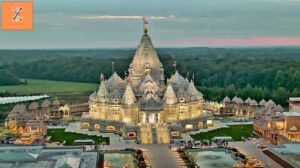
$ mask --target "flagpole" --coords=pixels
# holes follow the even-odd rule
[[[112,74],[114,74],[114,62],[112,62]]]
[[[175,60],[174,63],[172,65],[173,69],[174,67],[175,72],[175,74],[177,70],[176,65],[177,67],[176,62]]]
[[[146,26],[146,22],[145,24],[146,19],[147,18],[143,17],[143,32],[145,32]]]

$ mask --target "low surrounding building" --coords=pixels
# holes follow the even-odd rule
[[[219,113],[215,112],[215,115],[223,117],[229,116],[242,117],[246,117],[253,118],[257,117],[256,114],[260,114],[256,112],[258,112],[267,111],[271,109],[275,109],[278,111],[284,111],[282,107],[280,105],[276,105],[274,101],[270,99],[267,103],[263,98],[259,103],[255,100],[250,98],[248,98],[244,100],[239,97],[235,97],[231,100],[229,97],[225,97],[221,103],[222,104],[220,107]]]
[[[89,105],[88,103],[85,103],[81,104],[73,104],[69,105],[69,111],[70,109],[69,114],[70,116],[79,117],[80,117],[84,114],[83,113],[89,112]]]
[[[289,111],[298,112],[300,112],[300,97],[290,97],[288,103],[289,101]]]
[[[255,117],[256,115],[253,125],[254,130],[259,134],[265,138],[265,139],[273,144],[277,144],[281,142],[288,141],[296,142],[300,142],[300,112],[281,112],[282,109],[279,108],[274,106],[266,105],[270,108],[265,108],[260,110],[256,112]]]
[[[284,143],[279,146],[268,148],[262,151],[267,156],[266,158],[268,163],[274,167],[292,168],[296,168],[300,167],[300,144],[298,143]]]
[[[6,120],[5,125],[8,129],[12,131],[13,133],[20,134],[24,133],[27,129],[26,128],[26,124],[30,121],[39,121],[44,122],[48,120],[49,118],[49,114],[45,109],[44,107],[40,107],[39,108],[38,103],[34,102],[29,105],[28,108],[23,104],[19,104],[14,107],[10,112]]]
[[[40,168],[45,168],[43,167],[52,168],[98,168],[98,152],[85,151],[83,147],[70,147],[66,148],[62,147],[56,148],[49,148],[41,146],[12,146],[8,147],[0,147],[0,168],[34,168],[32,167]]]
[[[31,103],[27,106],[23,104],[17,104],[10,112],[6,120],[5,125],[11,132],[15,134],[19,137],[15,143],[22,144],[44,144],[44,138],[47,132],[46,122],[50,120],[57,120],[65,118],[69,116],[69,109],[65,106],[61,106],[60,102],[56,99],[52,104],[49,100],[45,100],[40,105],[36,102]]]
[[[34,120],[26,122],[25,131],[21,134],[20,138],[17,139],[15,143],[18,144],[44,144],[45,137],[47,134],[47,125],[41,121],[39,120]]]

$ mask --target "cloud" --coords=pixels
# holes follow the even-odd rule
[[[99,15],[95,16],[78,16],[74,17],[75,19],[92,20],[96,20],[100,19],[107,20],[120,20],[125,19],[129,20],[127,19],[139,20],[143,18],[144,17],[146,17],[147,20],[168,20],[177,18],[173,15],[165,16],[126,16],[122,15],[118,16],[108,15]]]
[[[259,36],[259,37],[239,38],[200,38],[188,39],[184,39],[173,41],[165,41],[161,43],[166,44],[173,45],[194,46],[199,46],[203,45],[214,46],[264,46],[266,45],[283,46],[300,45],[300,37],[267,37]]]
[[[60,27],[64,26],[64,25],[60,23],[56,23],[54,24],[53,25],[53,26]]]

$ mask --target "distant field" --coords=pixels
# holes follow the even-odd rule
[[[0,92],[2,92],[6,91],[13,94],[22,95],[38,94],[55,93],[77,92],[90,92],[96,90],[98,86],[97,84],[85,83],[69,82],[55,81],[43,80],[39,80],[27,79],[28,85],[5,86],[0,86]]]

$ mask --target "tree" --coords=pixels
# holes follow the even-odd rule
[[[5,70],[0,70],[0,85],[16,85],[21,84],[20,80],[17,78],[19,77],[17,77],[11,73]]]
[[[283,87],[279,87],[277,90],[275,95],[274,96],[274,100],[278,103],[286,106],[287,104],[287,100],[288,100],[290,95],[291,95],[289,91],[285,90],[287,89]]]
[[[240,97],[241,95],[241,98],[245,100],[246,99],[249,97],[252,97],[252,95],[254,91],[253,87],[249,84],[247,84],[247,86],[242,89],[241,93]]]
[[[230,84],[232,85],[227,86],[225,90],[225,95],[232,99],[237,93],[237,92],[236,88],[234,84]]]
[[[282,70],[278,70],[275,77],[273,84],[273,87],[276,88],[283,86],[285,86],[284,83],[285,85],[286,79],[285,74]]]

